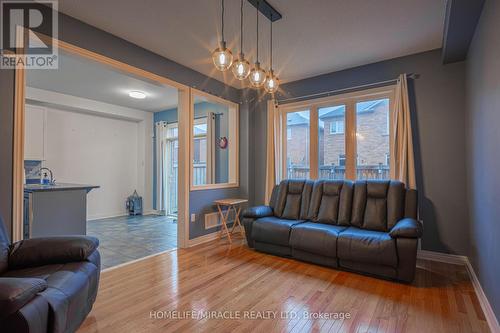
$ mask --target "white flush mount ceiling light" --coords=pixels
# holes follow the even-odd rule
[[[233,56],[230,50],[226,48],[226,42],[224,38],[224,0],[221,0],[221,7],[222,11],[221,16],[221,32],[222,38],[219,43],[219,47],[212,52],[212,59],[216,68],[221,71],[225,71],[230,68],[233,62]]]
[[[128,93],[129,97],[137,99],[145,99],[147,94],[141,91],[131,91]]]

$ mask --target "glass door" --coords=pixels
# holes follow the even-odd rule
[[[166,185],[166,213],[168,216],[177,217],[178,209],[178,151],[179,144],[178,139],[178,127],[177,123],[168,125],[166,152],[165,156],[166,158],[165,164],[166,170],[166,176],[167,180]]]

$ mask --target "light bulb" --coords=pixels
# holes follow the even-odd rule
[[[256,61],[255,66],[252,70],[251,70],[249,79],[252,86],[256,88],[257,88],[261,87],[264,83],[266,79],[265,72],[264,70],[260,68],[260,63]]]
[[[234,63],[232,69],[232,71],[235,77],[239,80],[243,80],[247,78],[250,72],[250,64],[244,57],[243,53],[240,53],[239,57],[238,58]]]
[[[213,51],[212,56],[213,62],[217,69],[221,71],[225,71],[231,67],[233,61],[233,57],[232,53],[228,48],[227,50],[225,41],[221,41],[219,47]]]
[[[277,91],[280,83],[278,77],[274,75],[274,73],[272,69],[270,69],[266,78],[266,80],[264,86],[265,90],[269,93],[273,93]]]
[[[131,97],[137,99],[142,99],[146,98],[146,94],[144,92],[140,91],[131,91],[128,93],[129,97]]]

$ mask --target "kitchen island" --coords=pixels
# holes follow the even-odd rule
[[[86,235],[87,210],[87,193],[100,186],[76,184],[58,183],[45,185],[41,184],[27,184],[24,188],[24,209],[23,238],[69,235]]]

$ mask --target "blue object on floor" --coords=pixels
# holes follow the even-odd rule
[[[138,215],[142,215],[143,213],[143,201],[142,197],[139,196],[136,190],[135,190],[133,194],[127,198],[126,206],[129,213],[129,215],[133,216]]]

